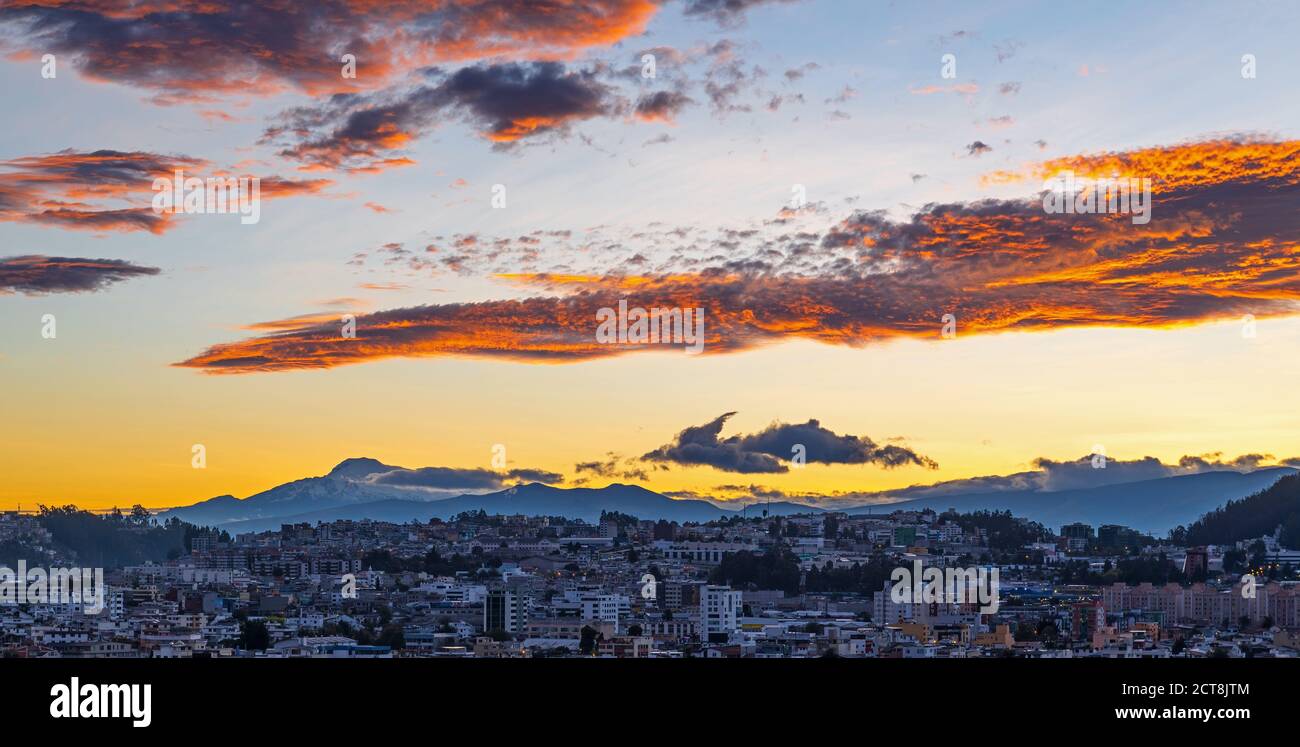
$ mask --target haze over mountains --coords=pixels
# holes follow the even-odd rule
[[[1056,530],[1063,524],[1082,522],[1095,526],[1103,524],[1120,524],[1160,537],[1175,526],[1188,524],[1231,500],[1242,498],[1268,488],[1282,477],[1298,471],[1288,467],[1271,467],[1248,472],[1216,471],[1114,484],[1091,488],[1054,491],[1011,491],[960,494],[911,500],[879,506],[862,507],[848,510],[850,514],[882,513],[894,510],[931,508],[939,512],[953,507],[962,513],[980,510],[1008,510],[1018,517],[1025,517]]]
[[[372,519],[400,523],[450,517],[465,511],[565,516],[595,522],[606,509],[644,518],[699,522],[743,514],[756,517],[763,509],[774,515],[820,512],[827,509],[790,502],[775,502],[738,509],[724,508],[704,500],[671,498],[638,486],[615,483],[601,488],[560,488],[534,482],[491,492],[467,493],[451,497],[375,483],[374,476],[402,469],[369,458],[345,459],[326,475],[295,480],[241,500],[227,494],[159,514],[161,521],[174,516],[194,524],[218,527],[234,533],[275,529],[285,523]],[[898,509],[1006,510],[1054,528],[1072,522],[1121,524],[1160,536],[1179,524],[1187,524],[1228,502],[1265,489],[1295,469],[1277,466],[1246,473],[1225,470],[1061,491],[1026,490],[963,493],[855,507],[834,507],[851,514],[887,513]]]

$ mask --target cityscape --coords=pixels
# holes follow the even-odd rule
[[[1300,655],[1300,552],[1295,520],[1259,536],[1209,546],[1192,542],[1237,520],[1230,508],[1159,539],[1122,525],[1074,523],[1052,528],[1006,512],[875,508],[869,513],[775,511],[756,503],[741,514],[706,522],[655,520],[604,510],[596,522],[553,516],[465,511],[451,518],[407,523],[361,520],[282,524],[278,529],[237,534],[157,518],[144,509],[103,514],[43,507],[37,515],[7,512],[0,516],[0,548],[57,568],[111,556],[149,559],[112,565],[104,571],[102,602],[92,607],[82,598],[0,605],[0,650],[5,658],[560,658],[977,658],[1294,658]],[[954,599],[951,588],[900,590],[900,569],[926,569],[995,569],[988,595]],[[1236,506],[1256,517],[1272,493],[1300,497],[1300,476],[1290,476]]]

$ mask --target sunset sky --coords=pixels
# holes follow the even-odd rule
[[[544,471],[560,486],[632,482],[676,497],[886,500],[911,485],[1070,486],[1068,464],[1104,446],[1109,480],[1292,462],[1300,455],[1300,99],[1294,92],[1296,8],[1283,3],[1155,3],[1107,7],[1053,3],[870,3],[824,0],[432,0],[397,2],[259,2],[0,2],[0,77],[8,105],[0,135],[0,509],[41,504],[180,506],[224,493],[243,497],[362,456],[410,468],[492,469],[493,445],[505,445],[509,469]],[[243,226],[236,215],[155,214],[150,184],[182,167],[188,175],[242,174],[261,178],[261,221]],[[705,351],[596,343],[596,310],[619,304],[705,308]],[[1136,226],[1127,215],[1050,215],[1041,206],[1043,180],[1067,168],[1079,176],[1150,178],[1152,221]],[[808,465],[789,464],[789,441],[807,444]],[[356,339],[339,334],[343,314],[356,316]],[[943,315],[956,316],[956,338],[941,337]],[[356,79],[340,75],[346,53],[356,55]],[[206,447],[206,468],[191,466],[193,444]],[[942,77],[943,55],[955,55],[956,77]],[[44,54],[55,55],[55,78],[42,77]],[[643,76],[643,55],[654,54],[655,77]],[[1243,77],[1243,55],[1254,55],[1255,77]]]

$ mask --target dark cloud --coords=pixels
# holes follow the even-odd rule
[[[92,292],[135,277],[160,274],[158,268],[136,265],[123,260],[56,257],[36,255],[0,258],[0,295],[8,293],[21,293],[29,295],[70,292]]]
[[[814,71],[820,68],[819,64],[815,62],[810,62],[794,68],[788,69],[783,73],[786,80],[790,82],[795,82],[802,79],[809,72]]]
[[[563,474],[537,469],[520,468],[510,470],[505,474],[508,479],[524,482],[537,482],[549,484],[555,484],[564,482]]]
[[[399,469],[372,475],[368,480],[375,484],[399,487],[421,488],[435,490],[457,490],[476,491],[500,489],[508,485],[509,481],[526,482],[539,482],[551,484],[563,482],[563,476],[557,473],[533,469],[517,469],[501,472],[483,469],[462,469],[442,467],[425,467],[414,469]]]
[[[635,116],[644,121],[655,121],[670,122],[674,121],[681,110],[695,102],[683,93],[675,91],[659,91],[640,97],[635,106]]]
[[[635,461],[610,452],[604,461],[594,461],[575,463],[574,472],[579,475],[587,474],[606,479],[619,479],[643,481],[649,481],[649,475],[645,468],[637,466]],[[580,484],[584,484],[589,481],[586,477],[576,480]]]
[[[758,6],[797,2],[797,0],[685,0],[684,13],[688,16],[696,16],[710,18],[725,26],[733,26],[740,22],[749,10]]]
[[[123,83],[153,91],[159,103],[202,101],[224,94],[265,95],[291,87],[314,95],[352,91],[381,85],[407,69],[441,62],[483,59],[505,55],[521,60],[568,56],[587,48],[610,45],[641,33],[659,6],[649,0],[587,0],[581,3],[526,0],[398,0],[381,4],[354,0],[264,0],[257,2],[222,0],[177,4],[163,0],[80,0],[76,2],[10,2],[0,9],[0,30],[12,45],[36,54],[51,52],[67,56],[81,74],[95,80]],[[340,57],[347,52],[356,56],[359,71],[355,79],[342,78]]]
[[[22,157],[0,162],[0,221],[21,222],[77,230],[163,233],[173,226],[173,212],[154,212],[150,204],[154,180],[160,178],[172,179],[178,169],[187,177],[217,176],[218,171],[210,162],[182,155],[164,155],[139,151],[125,152],[105,149],[87,152],[68,149],[50,154]],[[260,198],[269,198],[319,193],[333,183],[327,179],[288,180],[270,175],[260,179]]]
[[[992,151],[992,147],[979,140],[977,140],[965,147],[969,155],[974,156],[979,156]]]
[[[818,420],[812,419],[802,424],[788,424],[774,423],[758,433],[742,437],[738,441],[741,450],[767,454],[786,460],[790,459],[796,445],[802,445],[806,451],[807,462],[829,464],[874,464],[888,469],[911,464],[933,469],[938,467],[934,461],[904,447],[889,445],[878,445],[867,437],[837,434],[821,426]]]
[[[889,445],[881,447],[866,437],[836,434],[824,428],[815,419],[803,424],[773,424],[755,434],[718,439],[725,422],[736,413],[725,413],[707,424],[686,428],[678,434],[674,442],[641,456],[644,461],[711,466],[724,471],[743,473],[782,473],[790,471],[787,465],[794,457],[796,445],[803,445],[807,463],[842,464],[874,464],[888,468],[910,464],[933,468],[938,466],[931,460],[903,447]]]
[[[427,71],[428,84],[370,94],[342,94],[331,97],[326,103],[292,109],[281,114],[278,123],[265,131],[264,142],[289,141],[281,155],[312,165],[330,168],[373,169],[402,164],[390,155],[449,118],[467,119],[486,138],[501,147],[532,137],[564,132],[571,122],[622,112],[627,104],[592,71],[569,72],[558,62],[514,63],[463,68],[449,75],[436,70]]]
[[[1288,460],[1277,461],[1273,455],[1253,453],[1241,455],[1232,459],[1224,460],[1221,452],[1193,456],[1183,456],[1178,462],[1179,469],[1199,471],[1226,470],[1245,472],[1253,471],[1270,465],[1274,463],[1291,464]]]
[[[668,462],[684,465],[696,465],[711,466],[721,470],[742,473],[786,473],[790,469],[773,456],[766,454],[745,452],[740,446],[736,436],[721,442],[718,437],[726,420],[735,412],[724,414],[704,425],[688,427],[679,433],[674,442],[661,447],[642,456],[643,461]]]
[[[1130,461],[1106,458],[1102,455],[1089,455],[1072,461],[1057,461],[1040,457],[1032,463],[1041,473],[1038,489],[1048,491],[1055,491],[1087,488],[1166,477],[1179,473],[1152,456]]]

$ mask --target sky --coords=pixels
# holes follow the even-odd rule
[[[1300,133],[1290,72],[1300,66],[1291,33],[1300,10],[1287,3],[1149,3],[1108,8],[1041,3],[871,3],[824,0],[669,0],[349,2],[44,1],[0,4],[0,79],[9,105],[0,135],[0,383],[5,393],[0,441],[0,506],[182,506],[220,494],[246,496],[364,455],[406,469],[387,481],[435,496],[488,469],[493,487],[536,478],[564,487],[633,483],[676,497],[868,502],[938,491],[1070,487],[1199,471],[1297,463],[1300,342]],[[154,211],[152,182],[182,168],[188,176],[244,175],[260,179],[260,218]],[[1150,222],[1123,213],[1053,214],[1043,209],[1044,180],[1068,170],[1082,177],[1148,180]],[[704,347],[600,342],[597,313],[620,305],[704,310]]]

